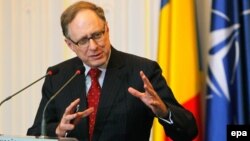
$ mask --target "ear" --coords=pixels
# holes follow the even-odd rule
[[[75,48],[74,45],[70,40],[66,39],[64,40],[68,47],[74,52],[75,52]]]
[[[108,23],[106,23],[107,31],[108,32],[109,32],[109,28]]]
[[[107,32],[109,32],[109,27],[107,25]]]

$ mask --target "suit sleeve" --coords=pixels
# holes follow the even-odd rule
[[[145,74],[149,76],[149,80],[150,80],[154,88],[165,104],[170,112],[171,112],[171,119],[173,122],[173,124],[170,124],[158,118],[159,121],[164,128],[166,134],[172,138],[174,140],[180,140],[184,141],[187,140],[191,140],[196,137],[198,132],[196,122],[194,117],[192,113],[183,107],[178,102],[175,98],[171,90],[168,86],[166,82],[166,81],[162,75],[162,71],[158,64],[155,61],[154,64],[151,70],[151,75],[149,74]],[[164,117],[162,118],[168,119],[168,117]]]

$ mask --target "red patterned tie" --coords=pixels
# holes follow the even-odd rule
[[[91,84],[90,88],[88,92],[88,107],[92,107],[94,108],[94,112],[90,114],[89,119],[89,133],[90,141],[92,140],[93,130],[94,130],[96,114],[98,106],[100,94],[101,90],[100,85],[98,81],[98,78],[101,72],[100,70],[96,68],[92,68],[88,73],[91,78]]]

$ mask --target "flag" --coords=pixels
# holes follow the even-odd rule
[[[210,141],[226,141],[227,127],[228,124],[249,124],[250,114],[249,108],[250,108],[250,42],[250,0],[212,0],[211,21],[211,45],[208,50],[207,55],[208,55],[207,80],[206,119],[206,131],[205,140]]]
[[[201,91],[200,74],[201,72],[199,66],[198,50],[196,32],[195,4],[195,0],[176,1],[178,0],[161,0],[161,9],[159,29],[159,40],[158,57],[158,61],[163,71],[163,74],[166,79],[168,84],[172,90],[177,100],[181,104],[188,110],[192,112],[196,119],[198,125],[199,131],[199,135],[195,140],[201,140],[201,130],[200,99]],[[156,126],[154,134],[154,141],[161,141],[165,140],[165,136],[158,133],[164,133],[160,127],[161,126]]]

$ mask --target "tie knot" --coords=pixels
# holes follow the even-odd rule
[[[95,79],[98,78],[101,72],[98,68],[91,68],[88,73],[90,75],[91,79]]]

